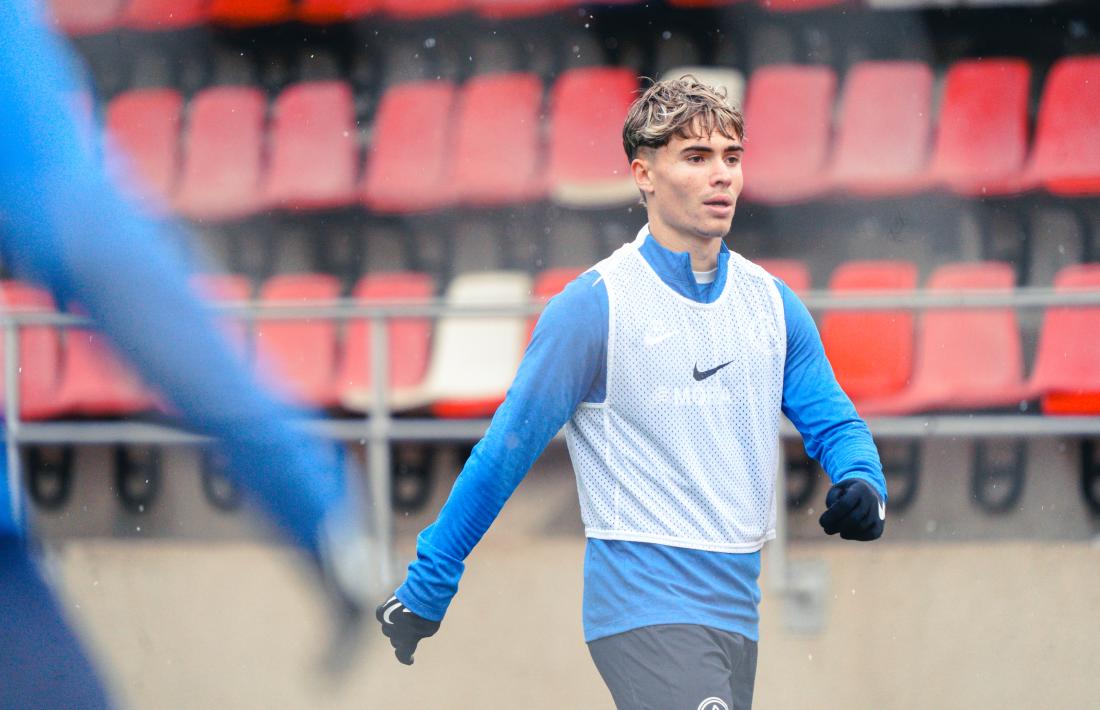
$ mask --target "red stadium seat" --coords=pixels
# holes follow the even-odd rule
[[[836,187],[855,194],[870,196],[906,195],[927,187],[930,181],[925,169],[929,153],[933,76],[928,66],[920,62],[883,61],[861,63],[851,69],[846,78],[829,179]]]
[[[781,280],[794,292],[799,293],[809,290],[811,286],[811,277],[806,263],[800,260],[788,259],[759,259],[753,261],[768,272]]]
[[[183,174],[175,202],[177,209],[187,217],[213,220],[239,218],[255,213],[261,207],[260,182],[265,109],[265,97],[258,88],[221,86],[204,89],[192,100],[186,133]]]
[[[464,86],[459,97],[457,111],[457,138],[450,162],[461,202],[473,206],[489,206],[540,199],[545,194],[546,186],[542,170],[540,150],[542,94],[542,82],[533,74],[515,73],[511,74],[493,74],[475,77]]]
[[[125,157],[125,165],[121,166],[120,181],[126,191],[132,194],[151,211],[160,212],[167,207],[179,173],[180,121],[183,102],[181,95],[173,89],[142,89],[121,94],[111,101],[106,112],[107,128],[113,140]]]
[[[61,404],[58,397],[59,375],[61,367],[60,340],[57,329],[51,326],[27,326],[20,329],[19,338],[19,404],[20,418],[26,420],[44,419],[61,414]],[[20,282],[5,281],[0,283],[0,308],[5,312],[34,311],[53,312],[54,308],[52,297],[45,291]],[[0,374],[0,412],[5,405],[6,382]],[[5,365],[5,345],[0,341],[0,369]]]
[[[87,0],[49,0],[49,10],[53,20],[60,31],[73,36],[87,35],[109,31],[116,27],[124,0],[101,0],[94,2]]]
[[[776,65],[759,69],[750,78],[745,106],[746,126],[749,126],[744,164],[745,184],[744,193],[748,199],[769,203],[791,203],[819,196],[826,190],[825,170],[831,133],[833,104],[837,78],[831,69],[821,66]]]
[[[121,16],[121,23],[127,27],[139,30],[176,30],[203,24],[209,19],[207,0],[129,0]]]
[[[936,140],[930,172],[935,180],[960,194],[971,196],[1011,194],[1029,187],[1025,175],[1028,141],[1028,100],[1030,68],[1026,61],[1017,59],[981,59],[962,61],[952,66],[945,79]]]
[[[226,25],[243,26],[258,25],[284,22],[294,19],[294,4],[292,0],[210,0],[209,9],[209,16],[212,21]]]
[[[860,411],[866,414],[901,414],[933,409],[969,409],[1016,405],[1028,397],[1023,382],[1023,365],[1021,339],[1015,312],[1012,308],[928,309],[922,316],[913,379],[909,389],[891,399],[863,403]],[[997,262],[951,264],[938,268],[930,277],[927,287],[930,292],[958,292],[970,290],[1011,292],[1015,276],[1010,264]]]
[[[469,5],[482,16],[494,19],[507,19],[545,14],[578,4],[576,0],[469,0]]]
[[[455,85],[445,81],[411,82],[395,86],[385,93],[379,107],[367,163],[363,189],[363,202],[372,210],[387,213],[409,213],[422,212],[448,207],[454,202],[456,189],[447,172],[447,156],[452,155],[451,111],[456,95]],[[409,157],[414,150],[415,159]]]
[[[826,312],[821,321],[821,334],[826,352],[841,386],[859,408],[862,401],[894,395],[907,386],[912,370],[914,343],[914,318],[911,312],[903,310],[845,311]],[[841,265],[833,274],[829,287],[834,294],[870,291],[912,293],[917,286],[917,269],[913,263],[896,261],[856,261]]]
[[[99,332],[80,328],[70,328],[65,331],[65,355],[58,398],[61,407],[68,413],[90,416],[121,416],[154,410],[159,406],[156,396],[144,386],[135,373],[121,361],[108,339]]]
[[[441,17],[465,10],[469,7],[469,0],[379,0],[379,6],[387,14],[395,19],[408,20],[414,20]]]
[[[310,23],[323,24],[356,19],[370,14],[379,8],[379,0],[300,0],[297,9],[297,16],[299,20]]]
[[[262,379],[293,403],[323,408],[337,405],[335,381],[337,350],[337,323],[330,318],[285,320],[265,319],[258,321],[256,332],[256,353]],[[321,274],[286,274],[272,277],[262,287],[259,300],[265,304],[292,303],[302,305],[335,300],[340,296],[340,282],[333,276]]]
[[[1030,170],[1031,175],[1051,192],[1062,195],[1088,195],[1100,193],[1100,55],[1065,58],[1057,62],[1047,76],[1037,121]]]
[[[536,277],[532,291],[533,298],[538,302],[545,304],[552,298],[562,292],[566,286],[583,273],[585,268],[561,267],[545,270]],[[529,321],[527,341],[529,342],[539,316],[534,316]]]
[[[1033,396],[1042,396],[1042,409],[1046,414],[1064,415],[1100,414],[1100,307],[1055,307],[1047,310],[1041,331],[1034,370],[1028,386]],[[1055,277],[1054,286],[1057,292],[1087,290],[1100,292],[1100,262],[1066,267]]]
[[[270,162],[263,189],[265,203],[271,206],[292,209],[329,208],[354,204],[356,197],[356,184],[359,159],[353,92],[344,81],[298,83],[283,91],[276,101],[270,140]]]
[[[670,5],[677,7],[697,8],[704,7],[717,7],[738,4],[747,0],[669,0]]]
[[[200,297],[214,304],[239,303],[247,303],[251,296],[251,285],[247,277],[239,274],[199,274],[192,277],[191,282]],[[248,353],[248,328],[244,322],[227,318],[220,323],[224,333],[237,353],[243,357]]]
[[[432,321],[426,318],[395,318],[390,320],[388,329],[389,375],[388,403],[391,408],[400,410],[424,404],[419,391],[427,370],[430,348]],[[350,321],[346,334],[343,359],[338,380],[343,405],[350,410],[368,411],[372,406],[371,349],[371,326],[367,319]],[[428,274],[409,272],[364,275],[355,288],[354,297],[361,303],[400,302],[419,302],[430,301],[434,294],[434,282]]]
[[[629,170],[629,164],[622,150],[622,125],[637,88],[637,82],[633,70],[617,67],[596,67],[569,70],[562,74],[552,88],[549,177],[552,195],[557,202],[577,206],[609,206],[629,203],[637,199],[638,193]]]

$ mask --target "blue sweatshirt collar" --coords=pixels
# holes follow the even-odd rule
[[[690,255],[685,252],[674,252],[661,245],[652,235],[647,222],[640,230],[635,241],[643,257],[658,275],[668,286],[681,295],[701,303],[710,303],[716,300],[724,289],[728,271],[728,263],[731,252],[724,242],[721,244],[717,262],[717,272],[715,280],[708,284],[697,284],[691,265]]]

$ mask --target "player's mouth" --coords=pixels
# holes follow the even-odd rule
[[[705,200],[703,203],[712,215],[718,217],[727,217],[732,216],[734,207],[734,202],[731,197],[724,195],[718,195]]]

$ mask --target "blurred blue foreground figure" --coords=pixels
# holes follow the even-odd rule
[[[77,303],[137,369],[174,406],[191,429],[217,439],[229,464],[228,475],[246,490],[288,539],[308,554],[344,629],[353,628],[370,593],[364,561],[367,550],[357,503],[337,465],[318,442],[306,439],[290,426],[291,414],[264,395],[215,329],[212,317],[188,288],[184,266],[174,257],[164,233],[173,229],[148,219],[122,199],[87,149],[70,109],[68,49],[43,24],[41,8],[29,0],[6,0],[0,4],[0,246],[5,263],[16,276],[48,287],[58,304]],[[27,531],[26,509],[17,480],[0,487],[0,708],[66,708],[70,710],[111,707],[111,700],[40,572]]]
[[[619,710],[748,710],[752,705],[757,659],[760,550],[775,533],[780,415],[785,414],[801,433],[808,453],[821,462],[833,481],[820,522],[826,534],[864,541],[879,539],[885,527],[887,491],[879,457],[867,427],[835,379],[810,313],[786,285],[724,244],[742,188],[743,118],[721,92],[687,77],[655,83],[632,104],[623,129],[623,145],[649,218],[636,237],[572,282],[544,310],[514,381],[482,441],[474,449],[438,517],[418,538],[417,553],[404,582],[375,613],[400,662],[411,664],[419,641],[436,633],[457,590],[466,559],[539,454],[563,425],[576,477],[587,542],[584,566],[583,629],[589,652]]]

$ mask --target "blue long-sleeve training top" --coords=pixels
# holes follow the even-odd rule
[[[595,271],[588,271],[569,284],[544,310],[511,387],[483,439],[474,448],[437,520],[418,535],[417,556],[396,596],[414,613],[441,621],[457,589],[467,555],[480,540],[537,457],[582,402],[602,402],[605,396],[608,325],[608,292]],[[583,623],[586,642],[652,624],[680,623],[703,624],[757,639],[760,553],[721,553],[639,542],[592,539],[587,540],[584,575]],[[807,453],[820,462],[834,482],[853,477],[865,479],[886,499],[886,489],[878,454],[866,425],[838,385],[809,312],[789,288],[777,279],[783,302],[787,339],[782,410],[802,434]],[[650,234],[640,251],[662,280],[682,296],[704,303],[713,302],[724,290],[730,252],[723,243],[712,283],[700,284],[691,268],[690,255],[666,250]]]
[[[39,5],[28,0],[8,0],[0,4],[0,246],[5,264],[17,275],[49,287],[59,305],[77,302],[146,379],[172,403],[191,427],[220,441],[229,461],[229,474],[241,484],[294,542],[314,550],[319,523],[344,498],[341,477],[329,451],[291,428],[291,411],[275,403],[254,384],[253,378],[216,330],[212,317],[188,288],[186,272],[169,247],[173,226],[148,219],[122,198],[89,147],[89,137],[73,117],[73,61],[59,41],[44,28]],[[12,485],[0,486],[0,534],[20,532],[19,501],[11,499]]]

